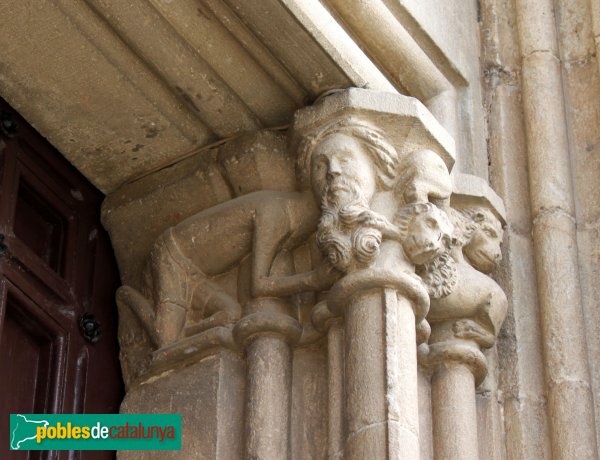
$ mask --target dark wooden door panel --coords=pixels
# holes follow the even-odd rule
[[[12,396],[1,401],[8,407],[2,407],[3,413],[48,413],[57,412],[60,408],[60,395],[63,382],[67,349],[67,331],[30,298],[25,295],[19,288],[3,277],[2,282],[2,308],[0,315],[2,326],[0,338],[0,369],[5,370],[4,379],[0,380],[0,394],[7,394]],[[0,423],[0,427],[4,428],[8,421],[3,419]]]
[[[80,175],[71,165],[4,102],[0,98],[0,112],[11,113],[18,126],[16,137],[0,132],[0,437],[3,438],[0,459],[114,459],[114,452],[8,452],[9,413],[117,413],[123,393],[123,388],[118,359],[117,316],[114,293],[119,284],[117,268],[108,238],[99,221],[100,207],[103,196]],[[88,342],[81,333],[79,323],[83,314],[92,314],[100,325],[102,335],[96,343]]]
[[[68,219],[51,206],[38,190],[22,177],[19,183],[17,195],[13,230],[16,237],[20,239],[23,243],[51,269],[64,276],[65,268],[65,245],[68,228]]]

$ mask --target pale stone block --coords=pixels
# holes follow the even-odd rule
[[[533,458],[542,460],[551,459],[551,449],[547,429],[547,407],[545,398],[537,400],[523,394],[515,397],[506,397],[504,405],[504,423],[507,442],[506,447],[507,459],[514,460]]]
[[[243,440],[244,386],[244,364],[240,357],[228,351],[218,351],[213,355],[182,369],[168,371],[141,384],[130,389],[121,406],[121,413],[174,413],[182,415],[182,451],[121,451],[118,455],[119,460],[152,460],[158,458],[178,460],[184,458],[209,458],[227,460],[242,457]]]

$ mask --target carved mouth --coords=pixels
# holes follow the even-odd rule
[[[411,252],[410,250],[411,259],[417,264],[422,264],[430,260],[438,254],[438,248],[426,249],[419,251],[415,251],[415,249],[423,245],[413,245]]]
[[[421,259],[425,258],[429,258],[434,256],[437,254],[438,250],[435,248],[433,249],[425,250],[421,252],[420,253],[419,255]]]
[[[344,182],[334,182],[328,187],[328,191],[329,193],[333,193],[342,191],[343,192],[348,192],[352,191],[352,187],[348,184]]]

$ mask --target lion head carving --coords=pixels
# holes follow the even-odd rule
[[[395,222],[400,229],[402,246],[407,258],[416,265],[421,265],[430,261],[440,254],[446,251],[450,244],[453,231],[453,226],[446,213],[431,203],[421,203],[402,207],[396,215]]]

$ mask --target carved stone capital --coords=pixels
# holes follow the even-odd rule
[[[460,207],[447,209],[454,228],[452,242],[447,251],[417,270],[426,284],[431,298],[431,307],[427,317],[432,329],[429,345],[429,354],[421,354],[422,363],[431,366],[445,359],[459,361],[469,366],[478,382],[485,376],[486,362],[480,349],[493,347],[507,311],[508,301],[500,286],[489,276],[501,258],[500,246],[503,234],[502,226],[503,222],[501,202],[485,182],[475,178],[470,185],[462,183],[462,191],[453,197],[453,204]],[[468,182],[468,176],[462,175],[464,181]],[[499,203],[498,207],[493,207],[492,203]]]

